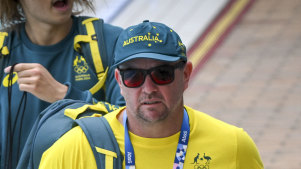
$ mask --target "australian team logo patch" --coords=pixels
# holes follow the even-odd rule
[[[76,56],[76,57],[73,62],[73,66],[74,70],[77,74],[76,76],[75,74],[75,80],[78,81],[86,80],[90,80],[91,78],[89,73],[87,73],[89,69],[89,67],[84,57],[82,56]]]
[[[193,162],[194,163],[190,163],[194,165],[194,169],[209,169],[210,165],[210,160],[211,162],[212,158],[204,153],[203,154],[202,156],[200,153],[196,153],[198,154],[194,157]]]

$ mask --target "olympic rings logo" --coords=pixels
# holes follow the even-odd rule
[[[87,72],[88,70],[88,65],[86,64],[83,66],[76,66],[74,67],[74,71],[78,73],[78,74],[82,74]]]
[[[78,73],[78,74],[82,74],[87,72],[89,68],[85,59],[83,56],[76,56],[76,57],[73,62],[74,71]]]

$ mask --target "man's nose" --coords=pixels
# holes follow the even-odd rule
[[[142,84],[143,90],[143,91],[147,93],[151,93],[155,91],[157,91],[158,87],[157,89],[157,84],[154,83],[150,76],[151,75],[147,75],[145,78],[145,81],[143,85]]]

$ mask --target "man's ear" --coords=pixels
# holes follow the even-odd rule
[[[121,77],[119,73],[119,70],[117,69],[115,69],[115,78],[117,82],[119,85],[120,87],[121,85],[121,81],[122,81]]]
[[[119,70],[116,68],[115,71],[115,75],[114,73],[115,77],[115,78],[119,86],[120,90],[120,94],[123,95],[122,90],[122,83],[121,85],[122,81]]]
[[[184,90],[186,90],[188,87],[189,82],[193,67],[192,63],[189,61],[187,61],[187,62],[184,69],[184,84],[185,82],[184,86]]]

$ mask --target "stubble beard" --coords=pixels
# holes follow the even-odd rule
[[[146,109],[146,110],[141,107],[138,108],[137,118],[144,123],[149,124],[157,123],[163,121],[168,117],[169,113],[168,109],[165,104],[164,106],[163,104],[163,108],[150,108]],[[154,116],[156,117],[153,117]]]

